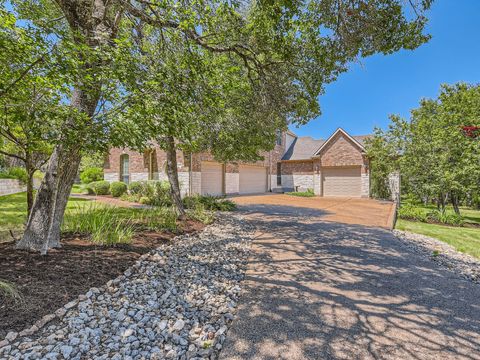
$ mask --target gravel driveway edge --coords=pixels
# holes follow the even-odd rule
[[[469,255],[457,251],[452,246],[437,239],[423,235],[399,230],[393,230],[394,235],[401,241],[416,252],[421,254],[426,257],[435,262],[442,267],[460,275],[468,280],[476,283],[480,283],[480,259],[477,259]]]

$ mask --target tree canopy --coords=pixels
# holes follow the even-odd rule
[[[84,152],[106,148],[130,137],[118,136],[115,122],[126,108],[135,109],[134,104],[148,87],[155,88],[158,96],[168,96],[168,101],[155,112],[159,97],[147,96],[147,123],[155,124],[160,135],[169,134],[184,146],[208,146],[219,157],[230,158],[237,153],[249,159],[273,142],[275,131],[289,123],[304,123],[321,113],[317,99],[324,91],[325,84],[334,81],[355,59],[378,53],[388,54],[402,49],[414,49],[429,39],[424,30],[427,20],[425,13],[431,5],[431,0],[321,1],[250,1],[192,0],[180,4],[174,0],[134,1],[33,0],[28,2],[20,1],[2,2],[2,28],[23,29],[39,34],[38,47],[17,69],[9,64],[9,55],[0,58],[3,67],[12,73],[0,87],[0,98],[27,84],[25,75],[41,64],[55,72],[63,90],[62,103],[68,107],[67,115],[60,122],[46,173],[36,198],[20,247],[45,250],[59,244],[59,231],[67,198]],[[205,137],[193,136],[195,131],[216,132],[215,136]],[[241,138],[245,151],[238,153],[235,145]],[[137,82],[134,76],[143,71]],[[139,115],[131,110],[132,117]],[[17,21],[7,20],[13,16]]]
[[[442,85],[438,99],[423,99],[418,108],[411,111],[411,117],[408,121],[397,116],[392,116],[392,122],[387,131],[376,130],[374,139],[369,143],[369,154],[372,158],[372,174],[374,178],[374,189],[381,188],[387,174],[396,169],[401,170],[403,191],[425,201],[435,199],[443,209],[446,201],[450,200],[457,212],[459,202],[478,202],[480,186],[480,143],[464,134],[462,130],[462,126],[480,126],[480,86],[459,83],[454,85]],[[377,194],[385,190],[377,190]]]

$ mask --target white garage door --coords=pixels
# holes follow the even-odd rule
[[[239,168],[239,190],[240,194],[244,194],[263,193],[267,191],[267,172],[265,167],[255,166],[241,165]]]
[[[201,195],[212,195],[217,196],[223,194],[223,168],[222,164],[218,163],[210,162],[201,162]]]
[[[350,168],[336,168],[322,169],[323,177],[323,195],[326,196],[353,197],[361,197],[361,167],[352,167]]]

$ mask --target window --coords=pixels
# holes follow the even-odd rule
[[[276,138],[276,145],[282,145],[282,140],[283,136],[282,131],[278,130],[277,129]]]
[[[124,182],[127,184],[129,184],[129,155],[127,154],[122,154],[120,157],[120,181]]]
[[[279,163],[281,162],[277,163],[277,186],[280,186],[282,184],[281,173],[281,163]]]

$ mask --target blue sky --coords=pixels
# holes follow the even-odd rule
[[[327,86],[325,95],[319,97],[322,115],[299,128],[294,127],[290,129],[300,136],[311,136],[315,138],[327,138],[337,127],[342,127],[353,135],[370,134],[375,126],[386,128],[389,122],[388,115],[395,113],[408,118],[410,109],[417,108],[420,98],[436,98],[442,83],[451,84],[460,81],[480,83],[480,0],[436,0],[429,13],[429,22],[428,31],[432,36],[430,42],[413,51],[402,51],[388,56],[378,55],[361,60],[361,64],[352,64],[349,71],[341,75],[337,81]]]

